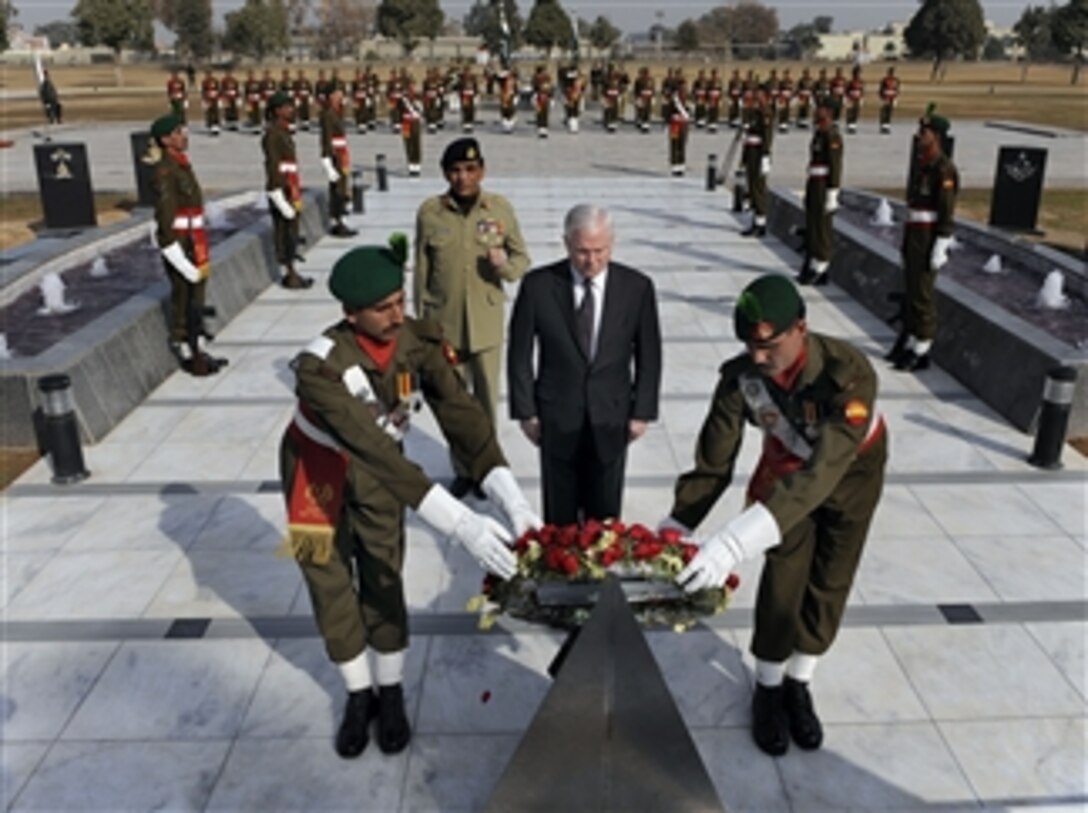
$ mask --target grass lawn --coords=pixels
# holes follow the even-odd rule
[[[44,225],[40,198],[37,193],[7,193],[0,195],[0,250],[4,250],[34,239],[37,233]],[[131,194],[116,192],[95,193],[95,208],[99,225],[107,225],[129,217],[136,201]]]

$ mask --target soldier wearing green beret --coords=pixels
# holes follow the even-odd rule
[[[484,160],[476,138],[459,138],[448,145],[440,162],[449,186],[447,193],[424,200],[417,213],[415,249],[414,300],[416,314],[436,320],[457,352],[462,376],[491,421],[496,421],[500,365],[505,322],[503,282],[517,281],[529,268],[529,256],[514,210],[504,197],[480,189],[485,173]],[[459,497],[475,485],[455,458],[453,462],[457,477],[452,488]]]
[[[757,594],[751,651],[756,660],[756,686],[752,709],[752,731],[756,744],[769,755],[780,755],[788,749],[790,737],[802,749],[816,749],[822,742],[822,730],[808,687],[819,659],[835,638],[882,487],[887,445],[885,425],[875,406],[877,378],[865,356],[847,343],[807,330],[804,303],[791,281],[782,276],[768,275],[756,279],[738,297],[734,318],[736,336],[748,349],[720,367],[720,378],[697,443],[694,466],[677,480],[671,515],[660,524],[690,534],[708,514],[732,480],[746,423],[763,430],[762,455],[747,489],[747,508],[714,535],[696,539],[701,550],[677,579],[688,592],[722,584],[737,563],[764,553],[764,566]]]
[[[929,354],[937,328],[935,289],[937,272],[947,263],[953,228],[955,203],[959,185],[958,171],[950,158],[944,153],[943,144],[950,128],[949,120],[933,112],[934,106],[930,105],[925,116],[920,120],[917,141],[918,154],[908,186],[907,197],[907,213],[902,244],[905,287],[902,330],[887,358],[900,371],[925,370],[930,364]]]
[[[150,130],[159,154],[153,177],[155,200],[156,237],[171,286],[170,338],[171,348],[186,371],[195,376],[215,374],[227,361],[210,356],[203,345],[207,336],[204,327],[206,281],[210,272],[209,246],[201,190],[187,155],[188,137],[183,121],[177,114],[171,113],[155,119]]]
[[[800,284],[823,285],[828,281],[827,273],[832,255],[832,213],[838,209],[843,157],[843,140],[837,127],[834,123],[831,108],[833,101],[826,99],[817,109],[814,122],[815,126],[810,146],[810,155],[804,201],[805,207],[805,263],[797,279]]]
[[[270,121],[261,143],[265,159],[266,191],[273,224],[274,244],[278,263],[286,269],[281,283],[286,289],[308,289],[313,283],[312,278],[300,276],[294,268],[296,260],[300,260],[297,249],[299,241],[299,215],[303,207],[301,182],[294,141],[291,131],[294,118],[293,98],[286,91],[279,91],[270,98],[268,106]]]
[[[342,303],[344,318],[309,344],[291,364],[296,376],[297,410],[281,445],[281,474],[288,509],[289,531],[286,543],[301,568],[328,656],[339,668],[349,694],[335,749],[345,758],[358,756],[367,745],[369,721],[377,719],[378,745],[385,754],[401,751],[410,739],[401,683],[408,638],[407,610],[401,576],[405,553],[404,508],[409,505],[433,529],[462,543],[482,567],[503,579],[515,575],[516,561],[507,544],[540,522],[506,464],[492,423],[465,389],[455,370],[457,360],[436,322],[406,318],[403,270],[408,238],[397,234],[390,247],[368,246],[352,249],[335,263],[328,283],[333,296]],[[404,456],[402,438],[422,400],[431,408],[452,451],[508,518],[511,530],[463,505]]]

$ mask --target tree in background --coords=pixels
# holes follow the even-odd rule
[[[1054,43],[1058,49],[1066,54],[1073,52],[1073,71],[1071,79],[1072,84],[1079,82],[1080,74],[1084,59],[1084,50],[1088,36],[1088,0],[1070,0],[1066,5],[1056,8],[1053,12],[1052,31]]]
[[[945,60],[958,54],[974,59],[985,40],[986,32],[982,11],[978,0],[923,0],[921,7],[910,21],[904,32],[904,39],[913,56],[920,57],[932,57],[934,62],[931,80],[939,76],[943,78]]]
[[[501,53],[504,37],[498,11],[498,3],[493,0],[477,0],[464,18],[463,27],[467,35],[480,37],[489,52],[496,54]],[[505,5],[505,14],[510,36],[510,47],[512,51],[517,50],[523,43],[525,22],[518,10],[515,0],[501,0]]]
[[[606,16],[599,15],[589,27],[587,37],[593,47],[602,50],[610,49],[619,39],[622,33]]]
[[[151,5],[145,0],[79,0],[71,13],[76,23],[81,44],[89,46],[103,45],[113,50],[115,55],[115,75],[118,86],[123,84],[120,54],[123,48],[147,51],[154,49]]]
[[[79,33],[78,28],[74,22],[62,20],[55,20],[36,27],[33,32],[35,36],[43,36],[47,38],[51,48],[55,49],[65,45],[73,45],[79,42]]]
[[[985,61],[1004,61],[1007,57],[1007,39],[989,35],[982,50],[982,59]]]
[[[678,50],[685,53],[697,50],[700,44],[699,29],[696,23],[690,19],[686,19],[677,26],[674,46]]]
[[[1035,61],[1051,58],[1055,55],[1051,30],[1051,11],[1041,6],[1028,6],[1013,27],[1017,44],[1024,49],[1025,56],[1022,62],[1021,81],[1026,81],[1030,64]]]
[[[558,47],[566,48],[575,42],[575,31],[570,17],[556,0],[536,0],[525,25],[525,41],[529,44],[550,53],[553,48]]]
[[[375,16],[373,4],[365,0],[321,0],[316,13],[318,18],[317,37],[318,54],[322,58],[336,58],[340,56],[352,54],[358,43],[367,38],[374,24]],[[291,20],[291,9],[288,13]]]
[[[784,39],[788,46],[792,58],[806,60],[811,59],[821,45],[820,33],[815,23],[800,23],[785,32]]]
[[[755,0],[741,0],[732,10],[732,41],[735,49],[739,46],[765,46],[774,40],[780,29],[776,10],[764,6]]]
[[[210,56],[214,42],[212,26],[212,11],[211,0],[175,0],[176,4],[173,23],[170,27],[177,37],[176,48],[179,54],[184,54],[197,59],[204,59]]]
[[[10,46],[8,35],[8,26],[12,20],[18,13],[11,0],[0,0],[0,52],[7,50]]]
[[[237,54],[249,55],[261,60],[267,55],[284,51],[289,46],[287,9],[281,0],[246,0],[245,5],[240,9],[226,15],[223,42],[225,48]]]
[[[733,38],[733,10],[725,5],[713,9],[700,17],[696,22],[698,43],[703,46],[726,49],[730,48]]]
[[[377,28],[381,35],[395,39],[401,44],[405,54],[410,54],[418,45],[420,40],[425,38],[433,41],[442,31],[445,18],[437,0],[382,0],[377,9]]]
[[[818,34],[830,34],[832,31],[833,21],[833,17],[825,15],[815,16],[813,23],[813,27]]]

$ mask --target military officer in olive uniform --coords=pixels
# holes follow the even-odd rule
[[[763,430],[762,456],[748,484],[747,508],[717,533],[696,540],[701,550],[676,580],[689,592],[722,584],[739,561],[765,554],[757,596],[751,651],[755,658],[756,684],[752,707],[752,733],[758,747],[772,756],[786,753],[790,739],[806,751],[820,747],[824,735],[808,689],[819,659],[834,641],[883,485],[887,443],[884,421],[875,407],[877,378],[865,355],[845,342],[806,330],[805,305],[793,284],[781,275],[766,275],[755,280],[738,297],[734,318],[735,333],[748,350],[723,364],[709,411],[698,439],[693,468],[678,478],[671,515],[660,524],[688,534],[702,522],[732,480],[746,423]]]
[[[204,214],[202,192],[187,155],[188,139],[183,120],[175,112],[158,118],[151,126],[151,133],[160,156],[154,171],[156,237],[171,287],[170,330],[171,348],[186,371],[195,376],[215,374],[227,361],[209,355],[205,348],[206,333],[203,322],[206,308],[205,291],[210,269],[209,243]]]
[[[934,113],[932,103],[919,124],[917,140],[918,153],[907,191],[907,214],[902,243],[905,289],[902,331],[887,358],[900,371],[925,370],[930,364],[929,354],[937,329],[935,286],[937,273],[947,262],[952,239],[955,203],[959,187],[958,169],[943,150],[943,141],[950,128],[950,120]]]
[[[294,115],[294,101],[287,92],[279,91],[269,99],[270,122],[261,142],[265,158],[266,192],[273,224],[274,242],[277,260],[286,269],[281,283],[286,289],[308,289],[313,283],[312,278],[299,276],[294,266],[298,256],[299,218],[302,208],[301,182],[294,141],[291,131]]]
[[[896,105],[898,96],[900,92],[900,80],[895,76],[895,67],[889,67],[885,76],[881,81],[879,92],[881,101],[880,116],[880,133],[889,134],[891,130],[892,113]]]
[[[484,159],[475,138],[459,138],[447,146],[440,163],[449,185],[447,193],[427,199],[418,210],[416,224],[414,281],[415,314],[437,320],[458,355],[461,372],[469,388],[492,422],[496,421],[504,321],[505,296],[502,283],[521,279],[531,262],[512,206],[504,197],[483,191],[480,186],[485,174]],[[468,471],[454,457],[455,494],[459,496],[475,485]]]
[[[350,154],[343,119],[343,89],[329,82],[325,88],[327,96],[319,117],[321,152],[321,160],[329,182],[329,210],[333,225],[329,233],[338,237],[352,237],[358,233],[344,223],[349,192]]]
[[[745,170],[747,186],[753,212],[753,219],[748,228],[741,232],[742,236],[766,236],[766,218],[768,207],[768,194],[767,179],[771,166],[771,148],[774,131],[773,113],[768,106],[767,94],[764,88],[758,86],[754,89],[752,106],[747,112],[743,145],[742,160]]]
[[[483,568],[504,579],[516,572],[516,560],[507,543],[542,523],[524,496],[503,457],[492,422],[466,392],[454,368],[456,359],[435,322],[405,318],[403,263],[408,252],[406,236],[397,234],[390,247],[366,246],[352,249],[335,263],[329,281],[330,291],[343,305],[344,318],[310,343],[291,364],[296,376],[297,411],[282,440],[280,463],[288,514],[287,548],[300,565],[328,656],[338,667],[349,694],[334,746],[342,758],[358,757],[368,744],[370,722],[376,718],[378,746],[385,753],[400,752],[412,736],[404,708],[402,677],[408,638],[408,619],[401,574],[405,554],[404,509],[407,505],[439,533],[461,542]],[[453,451],[507,517],[511,529],[471,510],[404,457],[401,440],[421,400],[429,405]]]
[[[830,105],[834,103],[827,99],[816,111],[815,126],[810,146],[810,156],[805,193],[805,261],[798,278],[800,284],[824,285],[828,280],[827,274],[832,252],[832,213],[838,209],[843,157],[843,139],[834,121]]]
[[[686,148],[692,117],[692,111],[687,102],[685,88],[680,84],[670,94],[667,101],[666,112],[667,129],[669,144],[670,173],[674,176],[683,176],[686,170]]]

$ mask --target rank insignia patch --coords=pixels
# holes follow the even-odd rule
[[[451,366],[455,366],[459,365],[459,357],[456,351],[449,343],[444,341],[442,344],[442,352],[447,361]]]
[[[869,409],[863,401],[856,399],[850,401],[845,405],[844,412],[845,419],[848,424],[852,426],[856,426],[861,425],[867,422],[869,418]]]

